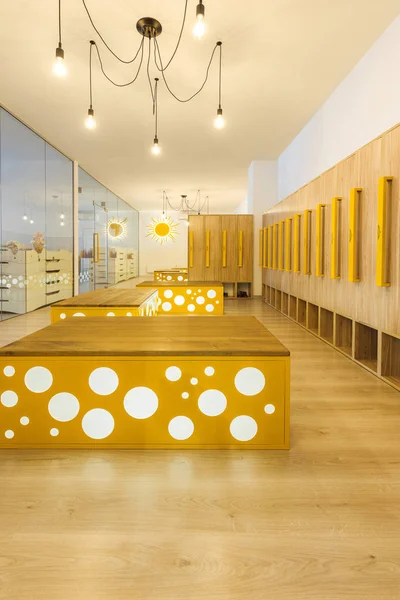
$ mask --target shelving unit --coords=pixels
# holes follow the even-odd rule
[[[356,322],[355,325],[355,360],[367,368],[376,373],[378,372],[378,331],[364,324]]]
[[[298,298],[297,309],[297,322],[305,327],[306,325],[306,301],[302,299]]]
[[[266,286],[265,302],[286,316],[320,339],[327,343],[347,357],[355,362],[396,389],[400,392],[400,338],[378,330],[339,314],[276,289],[270,286]],[[286,298],[288,303],[288,313],[285,312]],[[281,301],[276,302],[276,297],[281,298]]]
[[[314,333],[318,335],[319,329],[319,309],[317,305],[307,302],[307,329]]]
[[[334,333],[334,313],[321,307],[320,312],[320,334],[319,332],[320,337],[329,343],[333,345]]]
[[[395,387],[400,391],[400,339],[385,333],[382,333],[382,345],[381,368],[381,374],[383,379]]]
[[[289,297],[287,293],[283,292],[282,293],[282,313],[288,316],[289,312]]]
[[[352,357],[353,337],[353,324],[352,320],[344,316],[335,313],[335,341],[334,345],[338,350],[351,357]]]

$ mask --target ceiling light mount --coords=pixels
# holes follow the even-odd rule
[[[150,17],[144,17],[139,20],[136,25],[137,30],[142,36],[150,39],[157,37],[161,34],[162,30],[161,23],[157,19]]]

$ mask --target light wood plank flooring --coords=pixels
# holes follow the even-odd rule
[[[255,315],[292,351],[292,449],[288,451],[1,451],[0,456],[0,599],[35,600],[396,600],[400,599],[400,394],[259,300],[226,301],[228,315]],[[7,343],[50,322],[48,309],[0,324],[0,342]]]

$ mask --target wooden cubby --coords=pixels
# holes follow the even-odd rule
[[[400,339],[385,333],[382,333],[382,355],[381,374],[384,379],[400,390]]]
[[[357,322],[355,324],[355,359],[369,369],[377,373],[378,369],[378,363],[377,359],[378,349],[378,334],[377,330],[361,323]]]
[[[275,293],[275,308],[280,311],[281,311],[281,298],[282,294],[280,290],[276,290]]]
[[[353,324],[352,320],[339,314],[335,314],[335,346],[337,349],[351,357],[352,356],[353,336]]]
[[[293,296],[290,296],[289,303],[289,315],[293,320],[297,320],[297,298]]]
[[[306,326],[306,301],[302,299],[298,298],[297,311],[297,319],[298,323],[304,326]]]
[[[252,286],[251,282],[238,282],[237,285],[237,298],[252,298]]]
[[[318,335],[319,329],[319,309],[317,305],[307,302],[307,329],[313,333]]]
[[[235,283],[231,283],[227,282],[228,283],[223,283],[224,289],[224,297],[227,298],[235,298],[236,296],[236,294]]]
[[[334,332],[334,314],[333,312],[323,308],[320,308],[320,337],[331,344],[333,344]]]
[[[289,312],[289,296],[287,293],[283,292],[282,293],[282,313],[288,316]]]
[[[270,306],[275,307],[275,292],[276,292],[275,288],[271,287],[270,290],[270,300],[269,302]]]

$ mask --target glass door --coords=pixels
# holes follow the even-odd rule
[[[92,253],[93,261],[93,288],[94,290],[109,286],[109,276],[108,271],[109,259],[108,236],[107,230],[108,216],[107,208],[104,202],[98,203],[93,200],[93,238],[92,245],[93,249]]]

